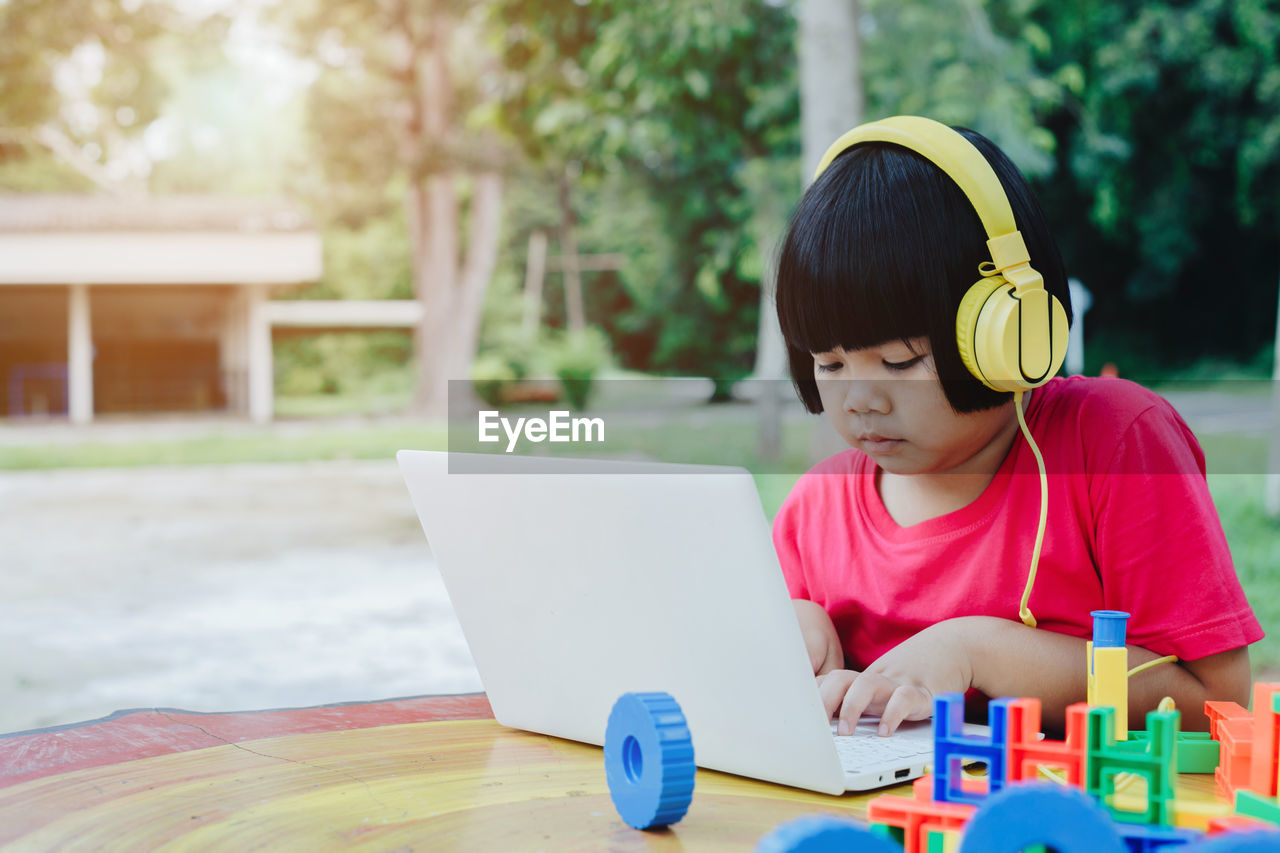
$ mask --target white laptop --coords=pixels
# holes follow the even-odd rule
[[[882,786],[920,776],[933,758],[930,723],[907,723],[891,738],[875,737],[874,723],[860,725],[854,735],[837,738],[824,711],[753,479],[740,468],[401,450],[397,458],[497,721],[507,726],[602,745],[609,711],[621,693],[665,690],[677,700],[687,717],[698,766],[831,794]]]

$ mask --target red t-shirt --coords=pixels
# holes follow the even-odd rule
[[[1037,578],[1028,604],[1040,628],[1082,638],[1090,638],[1092,609],[1129,611],[1127,641],[1152,651],[1191,660],[1253,643],[1264,635],[1238,583],[1224,534],[1207,488],[1203,453],[1186,423],[1163,398],[1125,379],[1056,378],[1032,393],[1026,419],[1048,469],[1049,513]],[[820,463],[798,481],[774,521],[773,538],[790,594],[822,605],[832,617],[851,666],[860,669],[928,625],[960,615],[986,615],[1016,620],[1035,538],[1040,504],[1039,474],[1030,447],[1020,432],[994,478],[978,498],[958,511],[903,528],[888,513],[877,491],[874,460],[853,448]]]

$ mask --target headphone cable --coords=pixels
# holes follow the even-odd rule
[[[1040,510],[1036,536],[1027,581],[1019,604],[1019,616],[1023,623],[1032,628],[1036,627],[1036,621],[1028,606],[1029,599],[1035,580],[1047,522],[1048,500],[1048,485],[1046,467],[1040,450],[1029,430],[1024,416],[1023,405],[1023,391],[1019,390],[1014,393],[1015,410],[1020,428],[1033,452],[1038,467],[1040,483]]]

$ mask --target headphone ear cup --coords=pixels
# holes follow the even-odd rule
[[[977,325],[982,309],[991,296],[1000,288],[1009,286],[1003,276],[995,275],[978,281],[968,289],[957,310],[956,327],[956,340],[962,362],[972,375],[992,390],[999,390],[985,376],[979,364],[977,352]]]

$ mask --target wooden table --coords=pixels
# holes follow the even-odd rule
[[[699,771],[692,806],[683,821],[661,832],[635,832],[620,821],[610,801],[600,748],[510,729],[496,724],[482,694],[236,714],[204,714],[158,709],[128,712],[80,725],[0,737],[0,848],[24,850],[273,849],[325,850],[329,849],[504,851],[751,850],[759,838],[787,819],[819,812],[864,817],[867,800],[882,793],[829,797],[710,771]],[[1213,802],[1212,777],[1181,777],[1180,793],[1206,805]],[[909,784],[891,790],[909,795]]]

